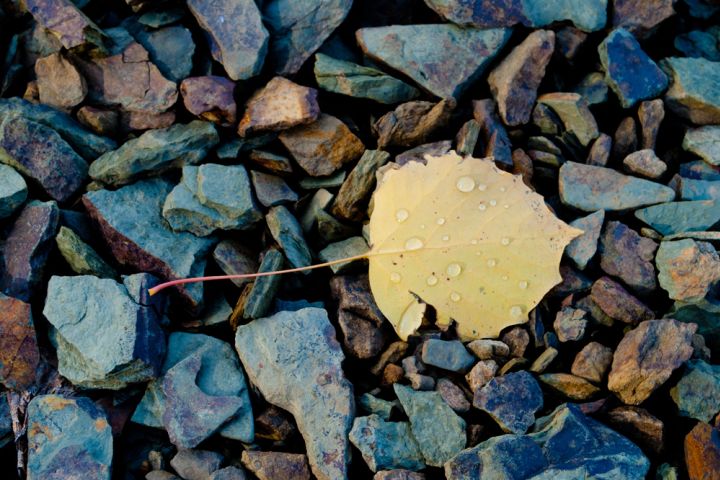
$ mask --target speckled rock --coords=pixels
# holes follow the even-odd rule
[[[66,49],[81,48],[89,49],[102,46],[104,34],[71,0],[28,0],[23,4],[33,16],[36,21],[56,37]]]
[[[553,323],[554,329],[560,342],[575,341],[582,339],[585,333],[588,322],[586,317],[588,313],[583,310],[570,307],[563,307],[557,314]]]
[[[708,230],[720,221],[720,201],[709,200],[673,202],[656,205],[635,211],[635,216],[663,235],[671,235],[677,233]]]
[[[595,119],[589,109],[586,101],[579,94],[573,93],[547,93],[537,98],[539,103],[548,107],[554,111],[563,123],[565,130],[574,134],[582,145],[586,147],[595,139],[600,135],[599,130]]]
[[[615,352],[608,382],[608,389],[616,394],[625,404],[638,405],[648,398],[653,392],[669,378],[673,371],[689,359],[692,353],[691,339],[697,328],[695,324],[685,324],[672,319],[643,321],[637,327],[624,335]]]
[[[675,14],[673,7],[674,0],[614,0],[613,3],[612,25],[616,27],[623,27],[632,33],[642,38],[653,32],[657,27],[661,23]]]
[[[34,323],[30,304],[14,298],[6,296],[0,293],[0,382],[6,389],[24,391],[34,384],[40,360],[40,353],[38,347]]]
[[[11,167],[0,163],[0,220],[12,215],[26,200],[28,193],[27,184],[21,175]]]
[[[576,355],[571,367],[571,373],[581,378],[597,383],[602,382],[610,368],[613,358],[613,350],[597,342],[590,342]]]
[[[417,470],[425,468],[425,462],[420,448],[411,431],[410,422],[387,422],[376,415],[372,415],[365,417],[357,417],[349,434],[350,441],[359,449],[365,462],[373,473],[379,470],[400,468],[404,469]]]
[[[654,290],[657,286],[653,261],[658,244],[649,238],[642,237],[624,224],[616,221],[607,223],[600,240],[601,267],[607,274],[618,277],[634,290],[643,295]]]
[[[655,262],[659,272],[658,277],[659,283],[672,299],[686,301],[699,300],[706,296],[713,283],[720,279],[720,258],[712,244],[705,242],[697,242],[691,239],[685,239],[676,241],[663,241],[658,249]]]
[[[524,370],[516,373],[509,373],[500,377],[493,378],[488,384],[475,392],[473,403],[475,407],[490,414],[504,431],[509,433],[524,434],[535,421],[535,413],[543,407],[543,395],[538,383],[532,375]]]
[[[298,480],[311,480],[311,475],[308,466],[307,457],[303,454],[296,454],[280,452],[268,452],[245,450],[242,453],[242,464],[260,480],[273,480],[277,479]]]
[[[720,366],[707,363],[701,360],[692,360],[687,362],[683,376],[677,384],[669,391],[673,400],[678,407],[680,415],[697,419],[703,422],[710,422],[720,410]]]
[[[471,448],[463,450],[455,457],[445,464],[445,477],[450,480],[469,480],[483,478],[511,479],[520,478],[529,478],[532,474],[547,468],[548,464],[542,450],[533,440],[526,436],[509,434],[492,437]]]
[[[578,402],[587,401],[593,398],[600,392],[599,388],[581,377],[565,373],[546,373],[539,375],[539,380],[553,391],[565,398]]]
[[[655,319],[654,312],[639,300],[630,294],[624,287],[607,276],[603,276],[594,282],[592,287],[590,296],[593,302],[606,314],[611,318],[627,324],[636,324],[642,321]]]
[[[110,480],[112,472],[113,448],[113,438],[110,426],[105,416],[88,397],[66,398],[59,395],[41,395],[32,399],[27,408],[27,436],[28,440],[27,479],[34,480],[57,478],[91,478],[101,480]]]
[[[378,145],[380,149],[392,146],[412,147],[425,142],[435,130],[445,125],[449,120],[450,115],[454,107],[454,103],[444,100],[436,104],[425,101],[415,101],[402,104],[394,110],[387,113],[375,122],[373,129],[378,138]]]
[[[69,109],[78,105],[83,101],[87,93],[87,84],[74,65],[58,52],[36,60],[34,69],[37,78],[39,97],[42,103],[62,109]]]
[[[100,257],[95,250],[82,240],[77,234],[67,227],[61,226],[55,238],[56,243],[60,252],[65,260],[74,272],[80,275],[93,275],[103,278],[117,278],[117,272]]]
[[[475,392],[486,385],[495,375],[497,372],[499,367],[496,361],[492,359],[485,359],[477,362],[469,372],[464,376],[472,392]]]
[[[632,153],[624,158],[623,164],[628,171],[637,175],[652,179],[658,179],[666,172],[667,168],[666,163],[659,159],[653,149],[644,149]]]
[[[570,244],[565,249],[565,253],[581,270],[585,268],[590,260],[594,257],[598,246],[598,241],[602,228],[604,222],[605,214],[604,210],[600,210],[584,217],[579,218],[571,222],[570,225],[584,231],[582,235],[572,240]]]
[[[684,136],[682,145],[684,150],[688,151],[697,155],[711,165],[717,166],[720,165],[720,126],[711,125],[688,130]]]
[[[208,76],[190,77],[184,79],[180,85],[180,90],[185,108],[191,113],[201,118],[223,126],[233,126],[237,120],[237,107],[234,97],[235,83],[224,77],[209,75]]]
[[[170,465],[183,479],[190,480],[209,480],[210,475],[217,470],[218,470],[223,461],[223,456],[216,452],[206,450],[192,449],[180,449],[170,461]]]
[[[708,476],[708,472],[716,472],[720,471],[720,430],[711,426],[706,423],[699,422],[686,436],[684,440],[685,464],[686,464],[688,476],[690,480],[707,480]]]
[[[664,59],[661,65],[671,78],[670,87],[665,96],[665,103],[674,113],[698,125],[715,124],[720,123],[720,92],[713,88],[720,80],[720,62],[713,62],[700,58],[683,58],[673,57]]]

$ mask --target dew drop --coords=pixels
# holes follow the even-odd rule
[[[495,267],[497,265],[497,261],[494,259],[488,259],[487,262],[488,267]]]
[[[431,286],[435,286],[438,282],[438,278],[434,275],[430,275],[426,280],[427,285]]]
[[[401,223],[407,220],[409,216],[409,214],[408,210],[404,209],[398,209],[395,214],[396,222]]]
[[[491,206],[495,206],[497,205],[497,201],[494,199],[493,199],[489,201],[489,203]]]
[[[475,181],[471,177],[467,176],[463,176],[458,179],[456,185],[459,191],[467,193],[473,190],[475,186]]]
[[[509,204],[505,204],[502,206],[506,209],[509,209],[510,207],[510,205]]]
[[[508,246],[511,242],[510,238],[506,237],[503,237],[501,240],[501,244],[504,246]]]
[[[483,191],[487,190],[487,185],[485,184],[479,184],[477,188],[478,188],[479,191]]]
[[[502,186],[499,190],[502,192],[505,192],[507,190],[506,187]]]
[[[457,292],[452,292],[450,295],[450,299],[454,302],[459,302],[461,298],[460,294]]]
[[[424,245],[423,241],[419,238],[415,237],[410,237],[405,243],[405,248],[408,250],[417,250],[423,247]]]
[[[459,276],[462,271],[462,269],[460,265],[456,263],[452,263],[447,266],[446,270],[447,274],[451,277],[455,277]]]
[[[478,208],[479,210],[484,211],[486,210],[487,206],[483,203],[478,206]]]
[[[395,272],[393,272],[392,274],[391,272],[390,278],[391,282],[395,283],[399,283],[400,282],[402,277],[401,276],[399,273]]]
[[[448,241],[450,240],[450,236],[448,235],[444,235],[441,237],[443,241]]]
[[[510,308],[510,316],[514,318],[517,318],[523,315],[523,310],[522,306],[516,305],[515,305]]]
[[[503,281],[506,281],[510,278],[506,275],[504,275],[501,277]]]
[[[445,218],[441,217],[436,220],[437,225],[444,225],[446,222]]]
[[[528,288],[528,282],[524,280],[518,283],[518,287],[523,290]]]
[[[425,224],[421,224],[419,227],[419,228],[424,230],[426,228]]]
[[[476,245],[478,244],[478,240],[477,239],[473,239],[470,241],[471,245]]]

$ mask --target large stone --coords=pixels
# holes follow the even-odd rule
[[[607,224],[600,241],[601,267],[608,274],[619,277],[629,286],[638,292],[644,294],[652,292],[657,286],[653,261],[658,244],[649,238],[642,237],[636,232],[620,222],[612,221]]]
[[[168,128],[148,131],[136,138],[126,142],[118,149],[101,156],[91,164],[89,173],[92,178],[106,184],[115,186],[127,184],[144,175],[162,172],[171,168],[197,164],[203,160],[209,150],[219,142],[219,136],[212,123],[197,120],[185,125],[178,124]]]
[[[504,431],[509,433],[524,434],[535,421],[535,413],[543,407],[543,395],[538,383],[532,375],[524,370],[516,373],[509,373],[502,376],[493,378],[488,384],[475,392],[473,403],[475,407],[486,412],[491,415]]]
[[[399,25],[361,29],[356,32],[357,41],[366,55],[408,76],[429,92],[443,99],[457,98],[476,80],[481,76],[488,64],[505,44],[512,32],[508,29],[495,29],[483,30],[471,28],[464,29],[450,24],[429,24],[427,25]]]
[[[720,431],[705,423],[699,422],[686,436],[684,440],[684,454],[689,480],[704,480],[713,479],[712,474],[717,473],[720,469]]]
[[[666,105],[676,114],[698,125],[715,124],[720,123],[720,91],[712,86],[720,83],[720,62],[713,62],[700,58],[681,58],[673,57],[664,59],[661,65],[671,78],[670,87],[665,96]]]
[[[27,408],[27,476],[28,480],[71,478],[82,478],[102,480],[110,480],[112,475],[113,439],[111,428],[104,414],[87,397],[68,398],[58,395],[41,395],[32,399]]]
[[[714,247],[709,242],[697,242],[691,239],[685,239],[676,241],[663,241],[658,249],[655,261],[658,271],[658,278],[660,286],[667,291],[670,298],[675,300],[686,301],[700,300],[705,297],[714,283],[720,279],[720,257]]]
[[[626,404],[637,405],[644,401],[669,378],[673,371],[689,359],[693,352],[691,341],[697,325],[682,323],[672,319],[643,321],[639,326],[625,334],[615,352],[608,380],[608,389],[613,392]]]
[[[68,49],[80,47],[85,48],[102,47],[103,33],[71,0],[25,0],[24,5],[33,16],[37,22],[59,39],[63,46]]]
[[[237,107],[234,97],[235,83],[224,77],[209,75],[185,78],[180,85],[180,90],[185,108],[191,113],[203,119],[225,126],[233,126],[237,119]]]
[[[356,417],[349,435],[349,439],[361,453],[363,458],[370,469],[374,472],[386,469],[398,469],[421,470],[426,466],[420,448],[411,431],[410,422],[387,422],[377,415],[371,415],[366,417]]]
[[[59,210],[55,202],[42,203],[37,201],[32,201],[23,208],[6,237],[0,261],[0,291],[24,301],[28,301],[35,292],[42,278],[46,262],[48,258],[59,223]]]
[[[678,233],[708,230],[720,221],[720,201],[712,200],[700,200],[696,201],[670,202],[648,207],[635,211],[635,216],[664,236]]]
[[[529,478],[533,474],[547,467],[547,461],[541,448],[527,436],[509,434],[492,437],[473,447],[464,450],[445,464],[445,475],[448,480],[470,480],[484,478],[510,479],[523,478]]]
[[[195,51],[195,44],[190,30],[184,26],[176,25],[150,30],[143,28],[137,23],[133,21],[132,17],[123,23],[130,33],[148,52],[150,60],[160,71],[164,77],[174,82],[179,82],[190,75],[193,68],[193,58]]]
[[[35,71],[37,79],[40,102],[62,109],[68,109],[76,106],[83,101],[87,93],[87,84],[75,66],[59,53],[55,53],[39,59],[35,62]]]
[[[565,249],[565,253],[576,265],[579,269],[583,270],[594,256],[597,250],[598,242],[604,221],[605,215],[604,210],[600,210],[584,217],[579,218],[571,222],[570,225],[584,231],[582,235],[574,239]]]
[[[205,2],[201,0],[188,0],[187,5],[193,15],[200,25],[206,31],[212,57],[223,65],[229,77],[235,80],[244,80],[259,74],[266,55],[269,35],[261,20],[261,16],[255,1],[251,0],[224,0],[209,2]]]
[[[688,130],[684,136],[682,146],[684,150],[694,153],[711,165],[720,166],[720,126],[713,125],[711,126],[706,126]]]
[[[60,252],[65,260],[74,272],[80,275],[93,275],[103,278],[115,278],[118,276],[116,271],[103,260],[92,247],[83,241],[77,234],[67,227],[61,226],[59,231],[55,238],[56,243]]]
[[[586,102],[583,97],[576,93],[566,93],[558,92],[556,93],[549,93],[542,95],[537,99],[539,103],[548,107],[558,116],[564,126],[565,130],[573,134],[581,144],[585,147],[589,146],[600,134],[596,121]]]
[[[14,298],[6,296],[0,293],[0,383],[10,390],[24,391],[34,384],[38,367],[40,362],[40,353],[38,347],[32,313],[30,304]]]
[[[393,146],[409,147],[424,143],[435,130],[444,126],[448,121],[454,107],[454,102],[444,100],[436,104],[425,101],[414,101],[402,104],[394,110],[387,113],[375,122],[373,129],[378,138],[378,145],[380,149]]]
[[[351,384],[345,379],[341,364],[344,358],[340,345],[335,338],[335,332],[327,317],[326,311],[319,308],[306,308],[293,312],[280,312],[272,316],[255,320],[248,324],[238,327],[236,334],[236,349],[251,381],[260,391],[267,401],[290,412],[293,416],[304,439],[310,464],[316,477],[321,480],[340,479],[347,478],[347,464],[350,453],[347,436],[352,424],[355,407]]]
[[[88,212],[98,226],[101,234],[119,264],[147,272],[153,273],[166,280],[203,275],[206,262],[205,256],[214,243],[212,239],[202,239],[185,232],[173,232],[161,216],[162,204],[173,186],[163,179],[153,179],[135,183],[114,191],[104,190],[89,192],[83,197],[83,203]],[[203,290],[201,282],[177,287],[181,295],[194,308],[199,308],[202,303]]]
[[[607,315],[611,318],[627,324],[636,324],[642,321],[654,319],[654,312],[624,289],[620,284],[607,277],[601,277],[592,286],[590,297],[595,304]]]
[[[567,162],[560,168],[559,183],[560,195],[564,204],[592,213],[597,210],[616,211],[622,211],[659,203],[672,201],[675,197],[675,193],[672,189],[661,184],[638,178],[624,175],[612,169],[608,168],[571,162]]]
[[[692,360],[687,363],[683,376],[677,384],[671,389],[670,394],[678,409],[681,416],[694,418],[703,422],[710,422],[720,410],[720,366],[707,363],[701,360]]]
[[[6,165],[0,164],[0,220],[12,215],[26,200],[28,193],[27,184],[21,175],[11,167]]]
[[[623,27],[632,33],[642,38],[653,32],[660,23],[675,14],[673,7],[675,0],[613,0],[612,19],[612,25],[615,27]]]

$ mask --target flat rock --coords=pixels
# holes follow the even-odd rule
[[[105,242],[119,264],[154,274],[166,280],[202,275],[206,264],[205,255],[213,245],[214,241],[210,239],[202,239],[185,232],[173,232],[161,216],[162,205],[172,186],[168,181],[158,179],[137,182],[114,191],[104,190],[89,192],[83,197],[83,203],[88,212],[98,226]],[[178,287],[178,291],[193,308],[199,308],[202,302],[203,290],[201,283]]]
[[[581,270],[585,268],[590,260],[593,258],[597,250],[598,242],[604,221],[605,215],[604,210],[599,210],[591,214],[570,222],[570,225],[584,231],[582,235],[572,240],[570,244],[565,249],[565,253],[575,264]]]
[[[361,156],[365,149],[364,145],[358,137],[354,135],[344,123],[335,117],[322,113],[315,122],[283,131],[279,136],[280,140],[303,170],[312,176],[324,176],[331,175],[344,165],[357,159]]]
[[[423,363],[454,372],[462,373],[468,370],[476,361],[475,357],[471,355],[460,341],[446,341],[438,339],[429,339],[422,344],[421,356]]]
[[[674,241],[663,241],[658,249],[655,261],[658,271],[658,278],[660,286],[667,291],[670,298],[675,300],[688,301],[699,300],[705,297],[713,284],[720,279],[720,257],[714,247],[709,242],[697,242],[691,239],[685,239]]]
[[[24,203],[27,198],[28,193],[27,184],[21,175],[14,169],[8,165],[0,164],[0,219],[3,219],[11,215]]]
[[[600,241],[601,267],[607,274],[618,277],[634,290],[642,294],[651,293],[657,286],[653,261],[658,244],[649,238],[642,237],[636,232],[620,222],[614,221],[608,222]]]
[[[638,327],[626,333],[616,349],[608,381],[608,389],[616,394],[624,404],[637,405],[644,401],[669,378],[673,371],[689,359],[693,351],[691,339],[697,328],[694,324],[682,323],[672,319],[642,321]]]
[[[612,169],[608,168],[571,162],[566,162],[560,169],[559,184],[561,200],[567,205],[589,212],[593,212],[597,210],[616,211],[622,211],[654,204],[672,201],[675,197],[675,193],[672,189],[661,184],[624,175]]]
[[[27,0],[24,5],[28,12],[32,14],[36,21],[56,37],[66,49],[102,47],[104,34],[71,0]]]
[[[32,312],[29,304],[15,298],[9,297],[0,293],[0,383],[9,390],[22,391],[28,389],[35,383],[37,370],[40,362],[40,353],[38,347]]]
[[[658,133],[665,114],[664,104],[662,99],[642,101],[638,109],[638,116],[640,125],[642,141],[641,146],[642,149],[655,149]]]
[[[343,183],[334,200],[331,211],[339,219],[351,221],[361,221],[367,214],[367,205],[371,194],[376,182],[376,171],[391,159],[389,154],[380,150],[365,150],[361,158]]]
[[[259,74],[264,62],[267,51],[269,34],[263,24],[260,13],[256,4],[253,0],[222,0],[208,3],[200,0],[189,0],[187,4],[190,11],[206,33],[210,46],[210,51],[214,59],[223,65],[229,77],[234,80],[243,80],[248,79]],[[236,27],[242,24],[242,30]]]
[[[532,33],[506,57],[489,75],[488,82],[492,93],[498,105],[499,113],[505,124],[515,126],[528,123],[537,97],[537,90],[545,74],[545,70],[554,50],[555,40],[555,34],[551,31],[539,30]]]
[[[597,342],[590,342],[582,348],[575,357],[571,367],[571,373],[576,376],[598,384],[603,381],[610,368],[613,358],[613,350]]]
[[[492,437],[471,448],[462,451],[445,465],[445,475],[448,480],[471,480],[477,478],[529,478],[532,474],[547,468],[548,462],[544,456],[541,448],[528,436],[508,434]]]
[[[644,149],[632,153],[624,158],[623,164],[628,171],[637,175],[652,179],[658,179],[667,171],[667,164],[657,157],[653,149]]]
[[[578,402],[588,401],[594,397],[601,391],[598,387],[581,377],[565,373],[547,373],[539,375],[539,380],[553,391],[565,398]]]
[[[410,423],[406,422],[387,422],[377,415],[372,415],[365,417],[356,417],[349,435],[350,440],[361,453],[364,460],[372,472],[387,469],[399,469],[420,470],[425,468],[425,462],[419,446],[412,433]]]
[[[588,106],[587,102],[578,93],[547,93],[540,96],[536,101],[550,108],[559,118],[567,131],[575,135],[579,142],[586,147],[594,140],[598,137],[600,133],[595,119]]]
[[[661,234],[668,235],[687,232],[708,230],[720,221],[720,201],[714,200],[701,200],[697,201],[669,202],[644,208],[635,211],[635,216]]]
[[[219,136],[212,123],[195,120],[185,125],[179,124],[166,128],[148,131],[136,138],[127,141],[118,149],[101,156],[91,164],[89,172],[91,178],[105,184],[114,186],[127,184],[144,175],[160,173],[171,168],[194,165],[202,161],[212,147],[219,143]]]
[[[0,290],[8,295],[27,302],[34,293],[42,278],[46,262],[50,253],[59,222],[59,210],[55,202],[46,202],[32,201],[23,208],[7,235],[0,260]]]
[[[670,394],[677,407],[681,416],[694,418],[703,422],[710,422],[720,410],[720,366],[710,364],[702,360],[691,360],[687,362],[683,376],[677,384],[670,390]]]
[[[229,466],[224,468],[217,470],[210,475],[209,480],[247,480],[247,476],[245,471],[240,468],[233,466]]]
[[[377,69],[342,60],[336,59],[318,52],[315,57],[314,74],[320,88],[332,92],[357,98],[368,99],[384,104],[393,104],[410,101],[420,96],[421,92],[408,84]]]
[[[296,192],[292,190],[282,178],[254,170],[250,172],[255,193],[260,204],[266,207],[271,207],[283,204],[294,204],[299,198]]]
[[[74,272],[80,275],[93,275],[102,278],[117,278],[117,272],[101,258],[93,248],[86,243],[75,233],[67,227],[61,226],[55,238],[56,243],[60,252],[65,260]]]
[[[248,288],[249,289],[242,311],[243,318],[248,319],[260,318],[267,315],[271,308],[272,303],[281,281],[281,275],[270,275],[256,279]],[[282,269],[286,262],[285,256],[278,249],[272,248],[266,251],[257,270],[258,273],[276,271]]]
[[[277,479],[298,480],[310,480],[312,477],[309,469],[306,455],[280,452],[268,452],[245,450],[242,453],[242,464],[260,480],[273,480]]]
[[[686,464],[688,476],[690,480],[703,480],[707,478],[708,472],[716,472],[720,470],[720,432],[716,429],[706,423],[699,422],[687,435],[684,440],[685,464]]]
[[[645,52],[632,34],[623,28],[615,28],[603,41],[598,47],[599,57],[605,73],[605,80],[618,97],[623,108],[630,108],[640,101],[657,97],[664,92],[668,85],[668,80],[666,76],[649,56]]]
[[[306,308],[293,312],[280,312],[238,327],[236,334],[236,349],[251,381],[257,387],[268,402],[286,410],[292,414],[305,441],[309,461],[314,474],[320,480],[347,478],[347,464],[350,454],[347,436],[352,424],[355,410],[351,384],[345,379],[341,364],[344,358],[340,345],[335,338],[335,332],[327,317],[326,311],[319,308]]]
[[[170,461],[170,465],[183,479],[190,480],[208,480],[212,473],[218,470],[224,459],[222,455],[216,452],[206,450],[192,449],[180,449]]]
[[[429,24],[427,25],[399,25],[361,29],[356,32],[357,41],[364,53],[374,60],[384,64],[406,75],[432,94],[443,99],[457,98],[476,80],[481,76],[488,64],[505,44],[512,32],[508,29],[491,29],[485,30],[470,28],[463,29],[452,24]]]
[[[87,94],[87,84],[75,66],[59,53],[54,53],[36,61],[34,68],[38,85],[39,98],[42,103],[62,109],[69,109],[76,106],[82,102]]]
[[[28,442],[27,475],[29,479],[54,478],[62,477],[69,478],[91,478],[101,480],[110,480],[112,475],[113,439],[111,428],[104,414],[87,397],[67,398],[57,395],[41,395],[32,399],[27,408],[27,432]]]
[[[665,96],[665,102],[669,109],[679,116],[699,125],[715,124],[720,123],[720,92],[713,88],[720,80],[720,62],[713,62],[700,58],[685,58],[671,57],[663,60],[661,65],[670,77],[670,87]]]
[[[368,252],[370,249],[365,239],[361,235],[337,242],[331,243],[318,253],[318,258],[324,262],[331,262],[341,260],[350,257],[356,257]],[[346,270],[352,270],[353,263],[362,263],[365,259],[357,259],[349,261],[334,264],[330,266],[333,273],[342,273]]]
[[[132,17],[122,24],[129,32],[148,52],[150,60],[167,79],[177,83],[190,76],[193,66],[193,59],[196,47],[190,30],[184,26],[176,25],[153,29],[142,28]]]
[[[209,76],[189,77],[184,79],[180,85],[180,90],[185,108],[191,113],[205,120],[224,126],[233,126],[237,120],[237,107],[234,97],[235,83],[222,76],[207,75]]]
[[[673,6],[674,0],[613,0],[612,26],[617,27],[623,27],[640,38],[643,38],[654,32],[658,25],[675,14]]]
[[[425,143],[435,130],[446,125],[454,107],[454,103],[444,100],[438,103],[422,101],[414,101],[402,104],[394,110],[387,113],[375,122],[373,129],[378,138],[378,145],[380,149],[390,146],[410,147]]]
[[[605,275],[593,283],[590,296],[593,302],[606,314],[611,318],[627,324],[636,324],[642,321],[654,319],[654,312],[639,300],[632,295],[621,285]]]
[[[475,392],[473,403],[475,407],[486,412],[493,417],[503,431],[510,433],[524,434],[535,421],[535,413],[543,407],[543,395],[538,383],[532,375],[525,371],[520,371],[493,378],[488,384]]]
[[[479,141],[485,146],[483,157],[492,157],[496,163],[509,167],[513,166],[512,150],[512,145],[507,133],[496,112],[497,106],[493,99],[473,100],[473,118],[478,122],[480,129]]]
[[[710,165],[720,166],[720,126],[711,125],[688,130],[684,136],[682,145],[683,149],[697,155]]]

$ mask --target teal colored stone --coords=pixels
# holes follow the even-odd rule
[[[294,267],[301,267],[310,265],[312,262],[312,255],[306,242],[300,225],[294,215],[284,206],[279,206],[271,208],[266,217],[266,221],[269,229],[275,241],[279,244],[290,264]]]
[[[579,218],[571,222],[570,225],[583,231],[584,233],[571,241],[565,249],[565,253],[576,265],[579,269],[583,270],[594,256],[597,251],[598,241],[604,222],[605,214],[604,210],[600,210],[587,216]]]
[[[146,30],[136,23],[128,21],[123,24],[138,43],[145,47],[153,64],[158,68],[164,77],[178,83],[191,75],[193,64],[193,56],[195,52],[195,45],[190,30],[183,26],[176,25],[157,29]]]
[[[607,0],[523,0],[525,14],[530,20],[530,25],[536,27],[546,26],[559,21],[569,20],[581,30],[590,32],[603,29],[607,21]]]
[[[681,187],[680,195],[683,200],[715,200],[720,201],[720,181],[702,180],[682,178],[680,183]]]
[[[423,455],[411,431],[410,422],[387,422],[377,415],[371,415],[366,417],[356,417],[349,435],[349,439],[360,451],[368,467],[374,472],[392,469],[404,469],[416,471],[425,468]]]
[[[671,79],[670,87],[665,96],[665,105],[676,114],[698,125],[720,124],[720,89],[716,88],[720,81],[720,62],[714,62],[701,58],[687,58],[672,57],[662,60],[661,65]]]
[[[720,201],[705,200],[699,201],[673,202],[656,205],[635,211],[635,216],[663,235],[669,235],[684,232],[708,230],[720,221]]]
[[[473,405],[477,408],[486,412],[496,421],[505,432],[519,434],[525,433],[535,420],[535,413],[543,407],[543,395],[537,380],[526,370],[493,378],[484,386],[476,391],[473,400]]]
[[[488,65],[510,37],[511,29],[486,29],[462,28],[449,24],[428,24],[426,25],[400,25],[361,29],[356,32],[357,41],[367,56],[406,75],[431,93],[441,98],[457,98],[482,75]]]
[[[476,480],[481,478],[504,479],[511,479],[530,478],[532,474],[545,469],[549,465],[541,448],[526,435],[500,435],[489,439],[473,447],[462,451],[445,465],[445,472],[446,478],[454,480]]]
[[[394,390],[402,406],[410,421],[412,433],[418,444],[427,465],[434,466],[441,466],[457,454],[466,445],[465,421],[454,412],[437,391],[416,391],[406,386],[395,383]]]
[[[28,192],[27,185],[22,176],[11,167],[6,165],[0,164],[0,220],[11,215],[25,202]]]
[[[464,373],[477,361],[476,357],[469,353],[462,342],[456,340],[452,341],[448,341],[437,339],[429,339],[423,343],[421,355],[422,363],[455,372]]]
[[[608,99],[608,87],[603,74],[599,72],[592,72],[583,78],[573,91],[581,95],[588,105],[593,105],[605,103]]]
[[[329,262],[363,254],[369,252],[369,247],[365,239],[360,236],[355,236],[341,241],[330,244],[318,253],[318,258],[323,262]],[[354,261],[349,261],[336,264],[329,266],[335,274],[340,273],[350,268]]]
[[[713,166],[702,160],[697,160],[688,162],[679,165],[679,175],[683,178],[703,180],[720,180],[720,167]]]
[[[670,391],[670,395],[678,407],[680,415],[696,419],[706,423],[710,422],[720,410],[720,365],[711,365],[702,360],[691,360],[686,363],[686,367],[682,377]]]
[[[68,228],[61,226],[55,240],[59,250],[63,257],[74,272],[80,275],[93,275],[102,278],[118,278],[117,272],[100,257],[94,249],[80,239],[80,237]]]
[[[369,414],[378,415],[382,420],[389,421],[393,408],[396,407],[396,402],[393,402],[381,399],[368,393],[366,393],[357,398],[358,407],[359,406]]]
[[[720,320],[720,304],[712,300],[704,299],[699,301],[689,302],[676,301],[666,318],[672,318],[685,323],[695,323],[698,327],[697,333],[704,337],[707,345],[712,351],[716,352],[720,351]]]
[[[720,166],[720,126],[706,126],[688,130],[685,135],[682,145],[684,150],[694,153],[700,157],[709,164],[715,166]]]
[[[350,62],[333,58],[318,52],[315,63],[314,72],[317,83],[324,90],[357,98],[369,99],[384,104],[393,104],[405,102],[415,99],[421,95],[420,91],[402,81],[374,68],[367,67]]]
[[[720,61],[720,49],[718,49],[718,36],[710,31],[694,30],[683,34],[676,36],[674,42],[674,47],[681,52],[687,57],[702,57],[712,61]]]
[[[599,46],[598,50],[601,63],[605,71],[605,78],[608,85],[617,95],[623,108],[630,108],[638,102],[643,100],[655,98],[661,94],[668,86],[668,80],[666,76],[649,56],[644,51],[633,35],[622,27],[612,31]]]
[[[269,311],[282,278],[282,275],[272,275],[257,278],[254,282],[251,290],[247,298],[243,311],[243,318],[250,319],[260,318],[266,315]],[[268,250],[263,257],[257,272],[267,272],[281,270],[285,262],[285,258],[281,252],[274,248]]]

